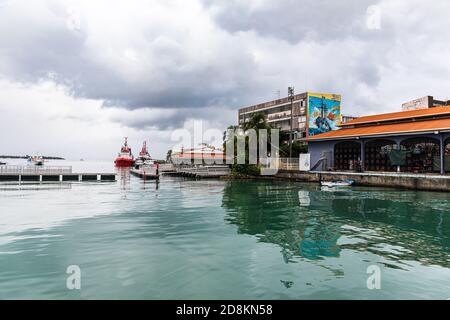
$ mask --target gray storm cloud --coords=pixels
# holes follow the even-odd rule
[[[448,69],[449,35],[440,31],[450,29],[447,15],[450,5],[445,0],[435,1],[431,7],[425,0],[372,1],[368,0],[342,1],[285,0],[279,1],[137,1],[132,3],[103,1],[27,1],[0,2],[0,76],[13,81],[33,83],[49,78],[68,87],[73,96],[103,101],[103,108],[120,108],[138,113],[111,119],[134,128],[169,128],[181,126],[186,119],[197,118],[221,122],[224,126],[236,117],[224,116],[220,110],[235,110],[241,106],[275,98],[277,89],[284,93],[288,85],[295,85],[297,90],[334,92],[343,94],[346,112],[355,114],[393,110],[404,100],[427,94],[440,95],[449,83],[441,69]],[[367,25],[367,7],[377,4],[381,13],[381,29],[372,31]]]
[[[357,37],[367,35],[366,21],[365,17],[367,9],[370,5],[377,5],[380,1],[373,0],[345,1],[313,0],[303,0],[253,1],[225,0],[204,0],[205,5],[211,8],[215,18],[219,25],[230,32],[248,31],[253,30],[263,37],[272,37],[285,40],[294,43],[304,40],[311,41],[323,41],[340,39],[352,36]]]

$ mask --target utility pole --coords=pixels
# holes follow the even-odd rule
[[[290,132],[289,139],[290,151],[289,156],[291,160],[292,157],[292,149],[293,139],[292,135],[293,129],[293,107],[294,91],[294,87],[288,87],[288,96],[290,100],[291,113],[290,120]]]

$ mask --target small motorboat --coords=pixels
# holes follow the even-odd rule
[[[0,160],[0,165],[6,165],[6,163],[5,162],[1,162]]]
[[[321,185],[327,187],[348,187],[353,185],[355,181],[351,180],[341,180],[339,181],[321,181]]]

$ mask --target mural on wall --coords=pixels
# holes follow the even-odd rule
[[[333,94],[308,93],[307,123],[308,125],[308,136],[313,136],[330,131],[338,129],[338,127],[341,123],[341,112],[340,108],[341,104],[341,95]]]

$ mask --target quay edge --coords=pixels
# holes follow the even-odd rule
[[[20,183],[25,182],[113,182],[117,181],[116,173],[77,173],[55,174],[19,174],[9,173],[7,174],[0,174],[0,182],[16,182]]]
[[[450,176],[415,174],[393,173],[375,173],[335,172],[322,171],[308,172],[281,170],[271,178],[276,179],[307,182],[314,182],[340,180],[355,180],[355,185],[368,186],[387,187],[394,188],[418,190],[429,191],[435,191],[450,192]]]

